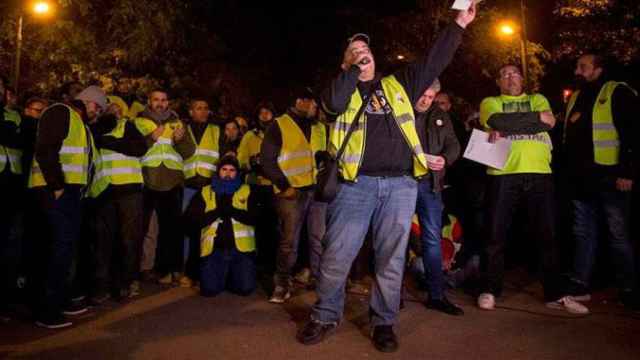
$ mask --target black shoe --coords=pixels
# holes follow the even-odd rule
[[[64,316],[60,315],[56,316],[38,319],[36,322],[36,326],[43,327],[49,329],[59,329],[68,327],[73,325],[71,321],[68,321]]]
[[[429,299],[425,304],[426,308],[439,311],[449,315],[455,316],[459,316],[464,315],[464,311],[459,307],[452,303],[445,297],[441,299]]]
[[[327,337],[333,333],[337,326],[336,324],[324,324],[317,321],[311,320],[298,332],[297,336],[297,340],[301,343],[305,345],[311,345],[319,343]]]
[[[86,313],[88,310],[87,306],[86,306],[80,302],[72,302],[63,310],[63,314],[68,316],[72,316],[79,315]]]
[[[630,290],[626,290],[620,292],[619,298],[622,304],[628,309],[635,311],[640,311],[640,295],[636,294],[634,291]]]
[[[566,294],[572,297],[574,301],[582,302],[586,302],[591,301],[591,294],[588,288],[583,284],[576,281],[570,280],[568,284]]]
[[[372,340],[374,345],[376,349],[382,352],[396,352],[399,346],[396,335],[393,331],[393,327],[389,325],[378,325],[380,326],[375,326],[372,332]]]
[[[105,304],[111,297],[111,295],[107,293],[102,293],[104,294],[100,294],[90,297],[88,301],[90,306],[100,306]]]

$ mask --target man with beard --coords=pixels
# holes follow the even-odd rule
[[[34,159],[28,184],[34,191],[39,202],[46,231],[37,237],[33,253],[38,255],[34,262],[34,273],[32,285],[37,291],[35,312],[37,325],[52,329],[66,327],[72,324],[63,315],[77,315],[88,311],[84,305],[70,302],[69,278],[73,260],[74,248],[78,241],[82,221],[81,202],[84,187],[90,182],[91,164],[96,152],[92,136],[86,124],[94,122],[98,115],[108,107],[105,92],[97,86],[89,86],[78,94],[71,104],[54,104],[43,113],[38,125]]]
[[[194,196],[200,192],[203,187],[211,183],[211,179],[216,170],[216,164],[220,156],[221,131],[219,126],[208,122],[210,111],[207,101],[198,97],[191,101],[189,112],[191,120],[187,126],[197,146],[194,155],[187,159],[184,164],[185,185],[182,206],[183,213]],[[186,263],[185,276],[181,280],[181,286],[186,287],[192,286],[194,281],[198,279],[200,250],[199,243],[200,236],[199,232],[190,234],[185,227],[186,240],[189,239],[189,252]]]
[[[201,259],[200,270],[200,291],[203,296],[215,296],[226,290],[238,295],[247,296],[253,292],[256,286],[255,241],[254,233],[255,213],[255,203],[249,185],[243,184],[237,160],[232,156],[225,156],[219,161],[217,173],[212,177],[209,185],[203,187],[199,194],[195,196],[186,213],[193,227],[192,232],[198,232],[201,241],[200,252]]]
[[[313,200],[316,170],[315,154],[326,149],[326,131],[324,125],[314,121],[317,114],[317,105],[312,91],[307,87],[302,87],[293,95],[293,106],[284,114],[276,119],[274,124],[268,128],[261,149],[260,157],[265,176],[274,184],[276,208],[279,218],[280,234],[274,279],[275,288],[269,301],[273,303],[283,303],[291,297],[292,273],[298,257],[298,247],[302,228],[310,213],[311,205]],[[322,246],[319,241],[309,241],[310,253],[319,253]]]
[[[489,182],[487,193],[487,226],[486,261],[480,295],[477,300],[478,307],[485,310],[493,310],[495,306],[495,297],[500,295],[503,287],[505,246],[515,210],[521,206],[527,211],[528,227],[531,241],[536,242],[542,264],[544,295],[547,307],[561,309],[571,313],[582,314],[588,313],[588,309],[565,294],[565,289],[559,284],[554,233],[554,186],[551,168],[551,139],[547,132],[555,126],[555,119],[547,99],[539,94],[525,94],[523,87],[523,79],[518,67],[514,65],[504,65],[499,71],[499,76],[496,82],[500,90],[500,96],[485,98],[480,105],[480,121],[491,132],[490,141],[505,135],[511,142],[511,151],[503,169],[488,168]]]
[[[588,52],[577,60],[575,74],[580,83],[579,89],[570,98],[566,112],[564,140],[568,179],[573,213],[573,232],[576,242],[576,249],[572,277],[572,293],[577,299],[590,300],[589,288],[598,242],[598,225],[603,219],[607,227],[607,240],[609,244],[621,302],[628,307],[639,306],[632,297],[635,285],[633,245],[631,241],[629,221],[634,172],[637,166],[634,162],[633,144],[638,138],[636,119],[638,113],[637,92],[625,83],[614,81],[607,81],[602,56]]]
[[[169,108],[168,91],[161,89],[156,89],[149,93],[147,107],[135,121],[136,125],[141,133],[145,136],[149,149],[142,159],[144,185],[145,229],[148,229],[152,214],[155,210],[159,229],[157,240],[155,270],[160,276],[159,282],[166,285],[179,282],[182,277],[184,264],[183,255],[184,251],[183,236],[181,228],[181,214],[184,178],[184,159],[190,158],[195,152],[196,146],[192,137],[188,134],[185,126],[176,113]],[[146,245],[142,246],[145,250],[154,247]]]
[[[256,198],[259,216],[256,225],[256,239],[258,250],[258,265],[263,266],[266,273],[272,274],[275,269],[277,242],[277,216],[274,205],[272,182],[264,175],[260,158],[260,152],[266,130],[273,124],[275,109],[272,103],[263,100],[256,108],[256,127],[245,134],[242,139],[238,148],[237,157],[241,169],[247,173],[245,181],[251,186],[252,195]]]

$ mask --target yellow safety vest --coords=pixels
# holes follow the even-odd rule
[[[98,155],[94,163],[95,169],[95,173],[88,194],[89,197],[96,198],[110,185],[143,184],[143,178],[141,168],[141,162],[139,158],[125,155],[121,153],[103,148],[99,150]],[[127,119],[123,118],[118,121],[116,127],[106,136],[112,136],[119,139],[124,136]]]
[[[619,135],[613,121],[612,102],[612,97],[616,88],[621,85],[626,86],[637,96],[637,92],[624,82],[609,81],[605,83],[600,91],[593,108],[592,118],[593,130],[594,160],[596,164],[605,165],[617,165],[619,161],[620,144]],[[578,97],[580,91],[576,91],[570,98],[565,116],[565,130],[568,123],[570,115]]]
[[[244,224],[231,218],[235,244],[239,252],[251,252],[256,250],[254,227],[249,225]],[[218,227],[222,223],[222,219],[217,219],[211,224],[205,227],[201,231],[201,257],[205,257],[209,255],[213,252],[215,239]],[[232,198],[232,206],[237,209],[247,211],[248,209],[248,201],[250,193],[250,187],[244,183],[234,194]],[[201,190],[201,195],[205,203],[205,213],[208,213],[216,209],[216,195],[212,190],[210,184]]]
[[[310,186],[316,183],[316,173],[317,171],[314,156],[316,152],[326,150],[326,131],[323,124],[318,123],[311,125],[311,132],[310,141],[307,141],[304,133],[295,122],[288,114],[285,114],[275,120],[281,131],[282,143],[279,155],[277,160],[279,167],[286,177],[290,185],[295,188]],[[283,191],[274,186],[276,192]]]
[[[56,104],[55,106],[65,106],[69,111],[70,116],[69,123],[69,128],[67,136],[63,141],[62,146],[59,152],[59,160],[62,167],[64,178],[66,184],[73,184],[86,185],[88,180],[90,161],[90,152],[96,155],[96,150],[94,144],[93,139],[89,130],[82,121],[80,114],[68,106],[63,104]],[[34,156],[28,186],[30,188],[46,186],[47,184],[39,165]]]
[[[261,150],[261,146],[264,138],[264,131],[255,129],[246,133],[243,137],[239,145],[237,153],[237,157],[240,167],[243,169],[251,171],[250,158],[260,154]],[[246,183],[269,186],[272,185],[271,181],[263,176],[255,174],[255,172],[250,172],[246,178]]]
[[[211,178],[216,169],[216,164],[219,157],[219,151],[218,147],[220,134],[220,129],[217,125],[209,124],[206,129],[195,151],[194,155],[187,159],[184,163],[184,174],[186,179],[199,175],[206,178]],[[195,142],[195,138],[189,126],[189,135],[193,137]]]
[[[417,178],[424,176],[428,172],[426,156],[416,132],[414,111],[410,99],[405,90],[395,77],[393,75],[385,77],[381,80],[383,92],[393,112],[394,117],[408,145],[413,151],[413,175]],[[366,143],[365,139],[367,118],[363,111],[358,127],[353,132],[342,157],[339,162],[340,174],[343,179],[349,181],[355,181],[364,155]],[[360,93],[357,89],[351,97],[347,110],[339,116],[332,126],[330,134],[330,149],[335,155],[341,146],[356,115],[363,103]]]
[[[165,128],[162,134],[142,158],[142,166],[154,168],[162,164],[168,168],[174,170],[183,171],[183,157],[174,149],[172,140],[174,131],[185,126],[178,120],[173,122],[164,123]],[[153,120],[139,117],[134,120],[136,126],[143,136],[147,136],[153,132],[158,126]]]
[[[22,150],[13,148],[7,147],[0,145],[0,172],[4,171],[8,162],[10,166],[10,171],[14,174],[18,175],[22,174]],[[5,121],[13,122],[18,128],[21,123],[21,117],[16,111],[6,108],[5,107],[4,112]]]

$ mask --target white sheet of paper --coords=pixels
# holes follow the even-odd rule
[[[497,169],[503,169],[505,165],[511,150],[511,141],[502,137],[494,143],[488,143],[489,133],[480,130],[474,129],[471,136],[463,157]]]
[[[454,5],[453,3],[452,9],[459,10],[464,10],[464,11],[468,10],[471,6],[473,1],[471,0],[455,0]]]

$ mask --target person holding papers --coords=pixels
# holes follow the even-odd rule
[[[513,214],[517,208],[524,207],[527,215],[530,240],[538,242],[536,247],[539,251],[542,262],[544,295],[547,306],[551,308],[563,309],[570,313],[587,314],[589,310],[569,296],[564,296],[563,289],[559,286],[555,255],[554,224],[554,189],[551,166],[551,141],[547,132],[555,126],[555,119],[547,99],[541,94],[525,94],[523,87],[523,78],[518,67],[514,65],[505,65],[500,69],[497,84],[500,89],[500,96],[485,98],[480,105],[480,122],[490,133],[490,142],[504,136],[511,141],[511,151],[503,169],[488,168],[489,182],[486,196],[487,216],[487,241],[485,251],[486,262],[483,267],[483,279],[477,303],[480,308],[486,310],[493,310],[495,306],[495,297],[501,295],[504,271],[504,253],[507,234],[512,222]]]

